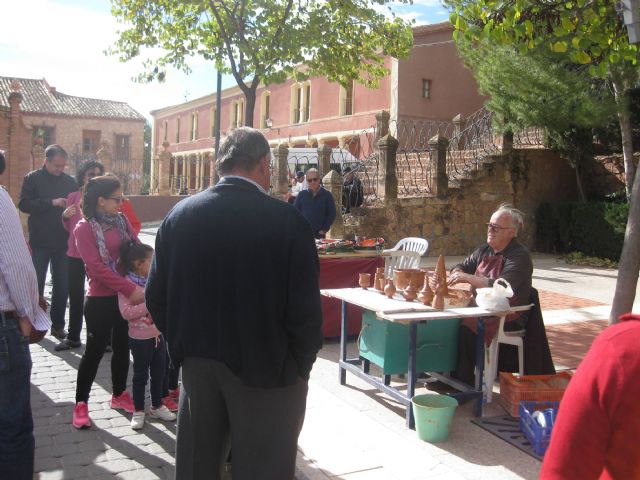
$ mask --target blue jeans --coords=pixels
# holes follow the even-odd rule
[[[30,379],[32,363],[29,348],[29,340],[21,334],[16,319],[8,319],[3,313],[0,317],[0,477],[15,480],[31,480],[33,476],[34,460],[34,447],[33,424],[30,402]]]
[[[132,390],[134,403],[136,411],[140,411],[144,410],[145,398],[145,389],[150,376],[151,377],[150,388],[152,406],[156,408],[162,405],[162,398],[165,375],[167,351],[165,341],[161,335],[157,338],[145,339],[137,339],[129,338],[130,348],[133,358],[133,369]]]
[[[64,329],[65,323],[65,313],[67,304],[68,290],[68,279],[67,248],[66,245],[63,249],[54,250],[40,247],[32,247],[32,260],[37,276],[39,292],[41,296],[43,295],[47,271],[51,264],[52,284],[53,284],[51,306],[50,314],[53,328],[60,330]]]

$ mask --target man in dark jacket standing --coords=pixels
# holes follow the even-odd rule
[[[222,180],[217,185],[179,203],[167,216],[158,230],[155,253],[146,288],[147,306],[157,326],[166,335],[173,364],[183,366],[176,453],[176,478],[182,480],[218,478],[230,447],[233,451],[232,472],[234,480],[286,480],[294,477],[298,437],[304,418],[309,374],[322,342],[319,285],[319,264],[310,225],[289,203],[268,197],[270,149],[267,141],[257,129],[239,128],[229,135],[220,146],[217,168]]]
[[[51,266],[53,288],[51,305],[52,335],[61,340],[65,338],[65,313],[68,295],[67,246],[68,233],[63,226],[61,217],[66,205],[66,198],[68,194],[77,190],[76,182],[72,177],[64,173],[68,156],[65,150],[60,145],[49,145],[45,151],[45,162],[42,168],[28,173],[24,178],[19,201],[19,209],[28,215],[29,242],[32,250],[32,259],[36,271],[40,296],[44,295],[44,288],[48,267]]]
[[[325,238],[326,233],[330,228],[336,217],[336,206],[332,194],[321,186],[320,181],[320,175],[317,169],[311,168],[306,172],[306,180],[308,184],[308,188],[300,192],[296,198],[294,205],[302,214],[310,224],[315,238]]]

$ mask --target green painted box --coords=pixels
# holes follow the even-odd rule
[[[359,339],[359,355],[382,368],[384,375],[399,374],[408,372],[408,349],[409,329],[408,325],[394,323],[378,319],[372,311],[364,311],[362,322],[362,328]],[[417,325],[417,349],[416,372],[448,372],[456,369],[458,348],[458,330],[460,319],[433,321]]]

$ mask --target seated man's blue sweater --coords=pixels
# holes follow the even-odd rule
[[[311,225],[315,238],[321,238],[319,231],[328,231],[336,217],[336,207],[333,197],[330,192],[321,187],[315,196],[313,194],[310,189],[302,190],[296,198],[294,205],[302,214]]]

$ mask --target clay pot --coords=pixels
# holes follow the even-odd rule
[[[384,268],[377,268],[376,271],[374,278],[374,282],[373,287],[381,293],[383,293],[385,282]]]
[[[396,288],[392,279],[387,279],[386,281],[386,285],[384,289],[384,294],[389,298],[393,298],[396,292]]]
[[[396,286],[398,290],[403,290],[409,285],[410,279],[410,269],[396,269],[393,271],[394,281]]]
[[[402,294],[406,301],[410,302],[414,301],[417,297],[417,291],[413,289],[409,286],[404,290]]]
[[[371,274],[369,273],[360,273],[359,276],[359,285],[365,290],[367,290],[371,283]]]
[[[433,300],[434,294],[429,285],[429,274],[425,273],[424,277],[424,281],[423,288],[418,293],[418,297],[419,301],[426,305],[431,305]]]
[[[410,280],[409,284],[413,290],[420,291],[423,287],[425,279],[425,273],[420,270],[412,270],[410,273]]]

